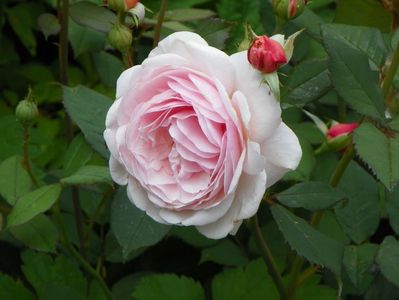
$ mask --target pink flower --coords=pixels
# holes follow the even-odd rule
[[[117,82],[116,100],[107,114],[104,136],[111,154],[110,171],[115,182],[121,185],[128,185],[127,191],[129,199],[156,221],[167,224],[194,225],[201,233],[210,238],[221,238],[236,232],[243,220],[255,215],[266,188],[278,180],[288,171],[296,168],[301,157],[301,149],[296,136],[281,120],[281,110],[279,104],[270,94],[267,85],[261,85],[262,75],[248,64],[245,51],[229,56],[217,49],[209,46],[199,35],[188,32],[178,32],[169,36],[158,45],[142,63],[123,72]]]
[[[284,49],[280,43],[264,35],[263,36],[257,37],[252,43],[248,51],[247,58],[251,65],[256,69],[264,73],[271,73],[277,71],[279,67],[283,64],[287,63],[287,60]]]
[[[327,138],[329,138],[329,139],[344,135],[347,135],[354,131],[358,126],[358,124],[356,123],[338,123],[338,124],[331,126],[327,132]]]

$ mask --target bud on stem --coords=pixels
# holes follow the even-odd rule
[[[39,114],[39,112],[36,104],[33,97],[31,89],[29,87],[29,91],[28,94],[25,98],[25,99],[19,102],[16,108],[15,112],[17,119],[24,127],[28,127],[34,124]]]

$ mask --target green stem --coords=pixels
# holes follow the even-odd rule
[[[385,98],[386,97],[387,97],[389,93],[391,85],[399,65],[399,43],[396,48],[391,62],[389,67],[387,71],[382,85],[382,90]]]
[[[30,161],[29,150],[29,142],[30,138],[29,127],[24,125],[23,130],[23,164],[35,187],[39,187],[38,182],[32,170],[31,159]]]
[[[168,2],[168,0],[162,0],[158,17],[157,23],[154,30],[153,47],[154,48],[157,46],[160,40],[160,37],[165,14],[167,8]]]
[[[267,266],[269,272],[276,286],[280,296],[280,300],[286,300],[288,299],[286,290],[281,276],[279,272],[273,256],[267,243],[263,236],[261,229],[260,230],[257,214],[251,219],[251,228],[254,234],[257,243],[261,251],[262,256]]]
[[[59,36],[59,77],[61,85],[68,85],[68,28],[69,6],[69,0],[60,0],[58,7],[58,11],[59,23],[61,24],[61,28]],[[76,222],[76,226],[79,238],[80,246],[80,251],[84,256],[85,250],[84,245],[83,222],[83,215],[81,210],[79,196],[79,192],[77,187],[72,187],[72,198]],[[72,143],[73,137],[73,129],[71,120],[69,116],[65,113],[65,119],[67,138],[68,144]]]
[[[81,266],[93,279],[97,280],[103,289],[109,300],[115,300],[115,299],[112,293],[109,289],[103,278],[96,271],[75,249],[69,240],[66,232],[66,228],[64,223],[63,218],[60,212],[59,203],[57,202],[53,207],[53,212],[57,222],[58,226],[62,239],[61,239],[63,244],[67,249],[72,256],[74,256]]]

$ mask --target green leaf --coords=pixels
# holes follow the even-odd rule
[[[7,275],[0,273],[0,299],[4,299],[4,300],[8,299],[13,300],[34,300],[35,298],[33,294],[20,282],[13,279]]]
[[[38,253],[31,251],[22,252],[22,257],[23,263],[22,270],[30,284],[34,287],[39,299],[47,300],[58,299],[66,300],[69,299],[79,300],[88,299],[84,296],[87,294],[87,283],[85,278],[74,261],[60,255],[54,259],[49,255]]]
[[[275,286],[271,278],[267,272],[267,268],[265,264],[262,260],[259,259],[250,263],[244,268],[228,269],[216,275],[212,282],[212,299],[217,300],[231,300],[254,299],[259,299],[276,300],[280,299]]]
[[[103,136],[103,132],[105,129],[105,120],[106,114],[110,107],[112,102],[109,98],[86,87],[80,85],[74,88],[64,87],[64,104],[68,113],[72,119],[80,128],[89,144],[99,153],[105,158],[109,158],[109,152],[105,145]]]
[[[399,131],[399,115],[397,116],[388,124],[390,128],[391,128],[396,131]]]
[[[285,180],[306,181],[310,180],[310,177],[314,167],[315,167],[316,161],[313,148],[307,139],[302,139],[304,138],[299,137],[299,141],[302,149],[302,157],[300,162],[296,170],[288,172],[284,177]]]
[[[352,162],[347,168],[342,177],[338,188],[344,192],[347,197],[347,201],[342,202],[342,204],[336,206],[335,213],[338,221],[347,235],[354,241],[359,244],[368,239],[376,230],[379,223],[378,188],[374,179],[356,163]]]
[[[194,227],[186,226],[173,226],[169,234],[178,238],[182,240],[186,243],[195,247],[200,248],[208,247],[213,246],[217,244],[217,240],[207,238],[203,235],[198,232]]]
[[[22,166],[22,159],[18,156],[13,156],[4,161],[0,165],[0,194],[10,205],[14,205],[19,197],[29,192],[32,187],[32,183],[30,178],[26,170]]]
[[[383,275],[384,275],[387,280],[393,283],[397,286],[399,286],[399,242],[392,236],[387,236],[384,240],[380,246],[377,257],[377,262]]]
[[[135,272],[133,273],[128,275],[122,278],[118,281],[112,286],[112,292],[115,297],[116,300],[121,300],[132,299],[132,295],[136,287],[140,280],[143,276],[149,275],[149,273],[147,272]]]
[[[112,185],[112,180],[110,176],[108,167],[102,166],[88,165],[84,166],[71,176],[60,179],[61,183],[71,185],[80,185],[87,184],[87,185],[99,183],[104,183]]]
[[[93,53],[93,61],[97,71],[103,83],[107,86],[112,88],[116,86],[117,79],[124,69],[124,67],[120,59],[104,51],[97,53]]]
[[[199,25],[196,29],[196,33],[205,39],[208,43],[210,45],[219,49],[224,49],[226,44],[227,39],[229,38],[231,28],[232,24],[224,20],[213,18],[212,19],[201,21]]]
[[[107,295],[105,294],[104,290],[97,280],[93,280],[90,282],[89,289],[89,295],[87,300],[107,300],[109,299]]]
[[[61,184],[54,184],[52,185],[48,185],[41,188],[35,190],[19,198],[11,212],[8,216],[7,221],[7,228],[19,225],[25,223],[33,218],[39,214],[46,211],[53,205],[60,195],[61,191]]]
[[[81,1],[77,3],[70,6],[69,13],[72,19],[77,23],[81,25],[89,27],[98,31],[106,33],[109,32],[116,20],[115,14],[108,9],[95,4],[88,1]]]
[[[0,136],[0,162],[14,155],[18,154],[22,155],[22,126],[19,124],[14,115],[8,115],[0,118],[0,128],[7,128],[7,130],[4,130]]]
[[[382,92],[377,83],[377,78],[370,68],[368,58],[358,50],[349,45],[335,34],[330,34],[329,27],[322,27],[323,41],[330,58],[329,67],[330,73],[330,77],[335,88],[339,95],[354,109],[361,114],[375,118],[379,120],[384,120],[385,116],[384,100]]]
[[[41,12],[41,5],[37,3],[31,2],[26,2],[7,8],[6,11],[8,18],[9,22],[13,30],[17,35],[19,39],[26,48],[30,52],[31,56],[36,54],[36,40],[33,31],[38,16]]]
[[[337,291],[326,285],[320,284],[320,277],[314,275],[308,279],[304,282],[302,286],[299,287],[296,293],[295,300],[308,300],[312,299],[316,300],[320,299],[325,300],[337,300]]]
[[[215,12],[212,11],[207,9],[191,8],[182,8],[178,9],[166,11],[165,16],[165,20],[183,22],[200,20],[204,19],[209,18],[215,15]]]
[[[373,125],[370,123],[363,123],[355,132],[353,137],[357,153],[370,167],[382,183],[390,190],[396,185],[399,180],[399,135],[394,133],[390,134],[385,134],[379,130]]]
[[[293,20],[292,21],[293,24],[300,28],[306,28],[305,33],[309,35],[313,38],[317,40],[321,40],[320,29],[320,27],[324,24],[324,20],[319,16],[318,15],[307,8],[305,8],[305,9],[301,15]]]
[[[283,204],[289,207],[296,208],[301,207],[313,211],[329,209],[345,197],[341,192],[333,188],[324,182],[304,182],[293,186],[277,195],[277,199]]]
[[[374,279],[375,275],[373,275],[371,269],[378,251],[378,245],[374,244],[363,244],[359,246],[350,245],[346,247],[344,252],[343,263],[347,273],[350,279],[356,288],[363,290],[368,288],[371,283]]]
[[[230,240],[224,239],[215,246],[203,249],[201,253],[201,257],[200,264],[209,261],[228,266],[242,266],[247,264],[248,260],[246,256],[244,256],[239,247],[234,243]]]
[[[274,218],[283,234],[290,245],[299,255],[303,256],[309,261],[326,267],[338,275],[341,273],[341,263],[344,249],[342,244],[323,234],[310,226],[307,222],[291,213],[283,207],[279,205],[272,205],[271,211]]]
[[[123,254],[125,258],[133,250],[143,247],[153,245],[162,239],[170,229],[170,227],[156,222],[149,217],[145,212],[140,210],[134,206],[134,204],[129,201],[125,188],[120,188],[116,194],[114,201],[111,208],[111,217],[110,221],[111,229],[123,249]]]
[[[106,35],[93,29],[89,27],[82,26],[76,23],[71,20],[69,23],[69,39],[71,43],[74,55],[75,58],[83,53],[90,52],[94,52],[102,50],[104,47],[106,39]]]
[[[389,221],[392,228],[395,232],[397,234],[399,234],[399,185],[397,185],[393,191],[387,193],[386,206],[387,213],[389,217]]]
[[[37,23],[38,22],[39,27],[46,39],[51,35],[57,35],[61,28],[58,18],[54,15],[49,13],[44,13],[39,16]]]
[[[204,291],[200,283],[196,282],[192,279],[184,276],[178,277],[177,275],[169,274],[164,274],[160,275],[150,275],[142,278],[133,293],[134,300],[177,300],[175,299],[184,300],[204,300],[205,298]]]
[[[65,154],[63,166],[65,176],[69,176],[76,172],[88,162],[92,156],[93,152],[92,148],[87,144],[82,134],[78,134],[80,135],[76,136],[68,148]]]
[[[385,32],[391,32],[392,16],[388,10],[384,9],[384,8],[381,2],[373,0],[340,0],[337,4],[336,13],[334,22],[337,23],[375,27]]]
[[[327,93],[332,87],[328,74],[327,65],[328,65],[326,60],[315,60],[308,60],[294,67],[292,72],[288,78],[288,82],[284,85],[283,92],[282,101],[298,106],[302,106],[318,99]]]
[[[323,34],[333,38],[347,44],[356,49],[360,51],[370,59],[378,66],[380,67],[384,65],[386,58],[388,54],[388,50],[383,37],[381,33],[378,29],[370,27],[356,26],[352,26],[340,24],[327,24],[322,26]]]
[[[59,237],[57,228],[51,220],[47,216],[43,214],[39,214],[28,222],[21,225],[10,228],[10,230],[14,237],[23,243],[30,248],[46,252],[55,252],[57,242]]]

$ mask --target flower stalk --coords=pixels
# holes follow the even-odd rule
[[[154,48],[157,46],[160,40],[161,32],[164,19],[168,3],[168,0],[162,0],[158,17],[157,23],[154,30],[153,47]]]

